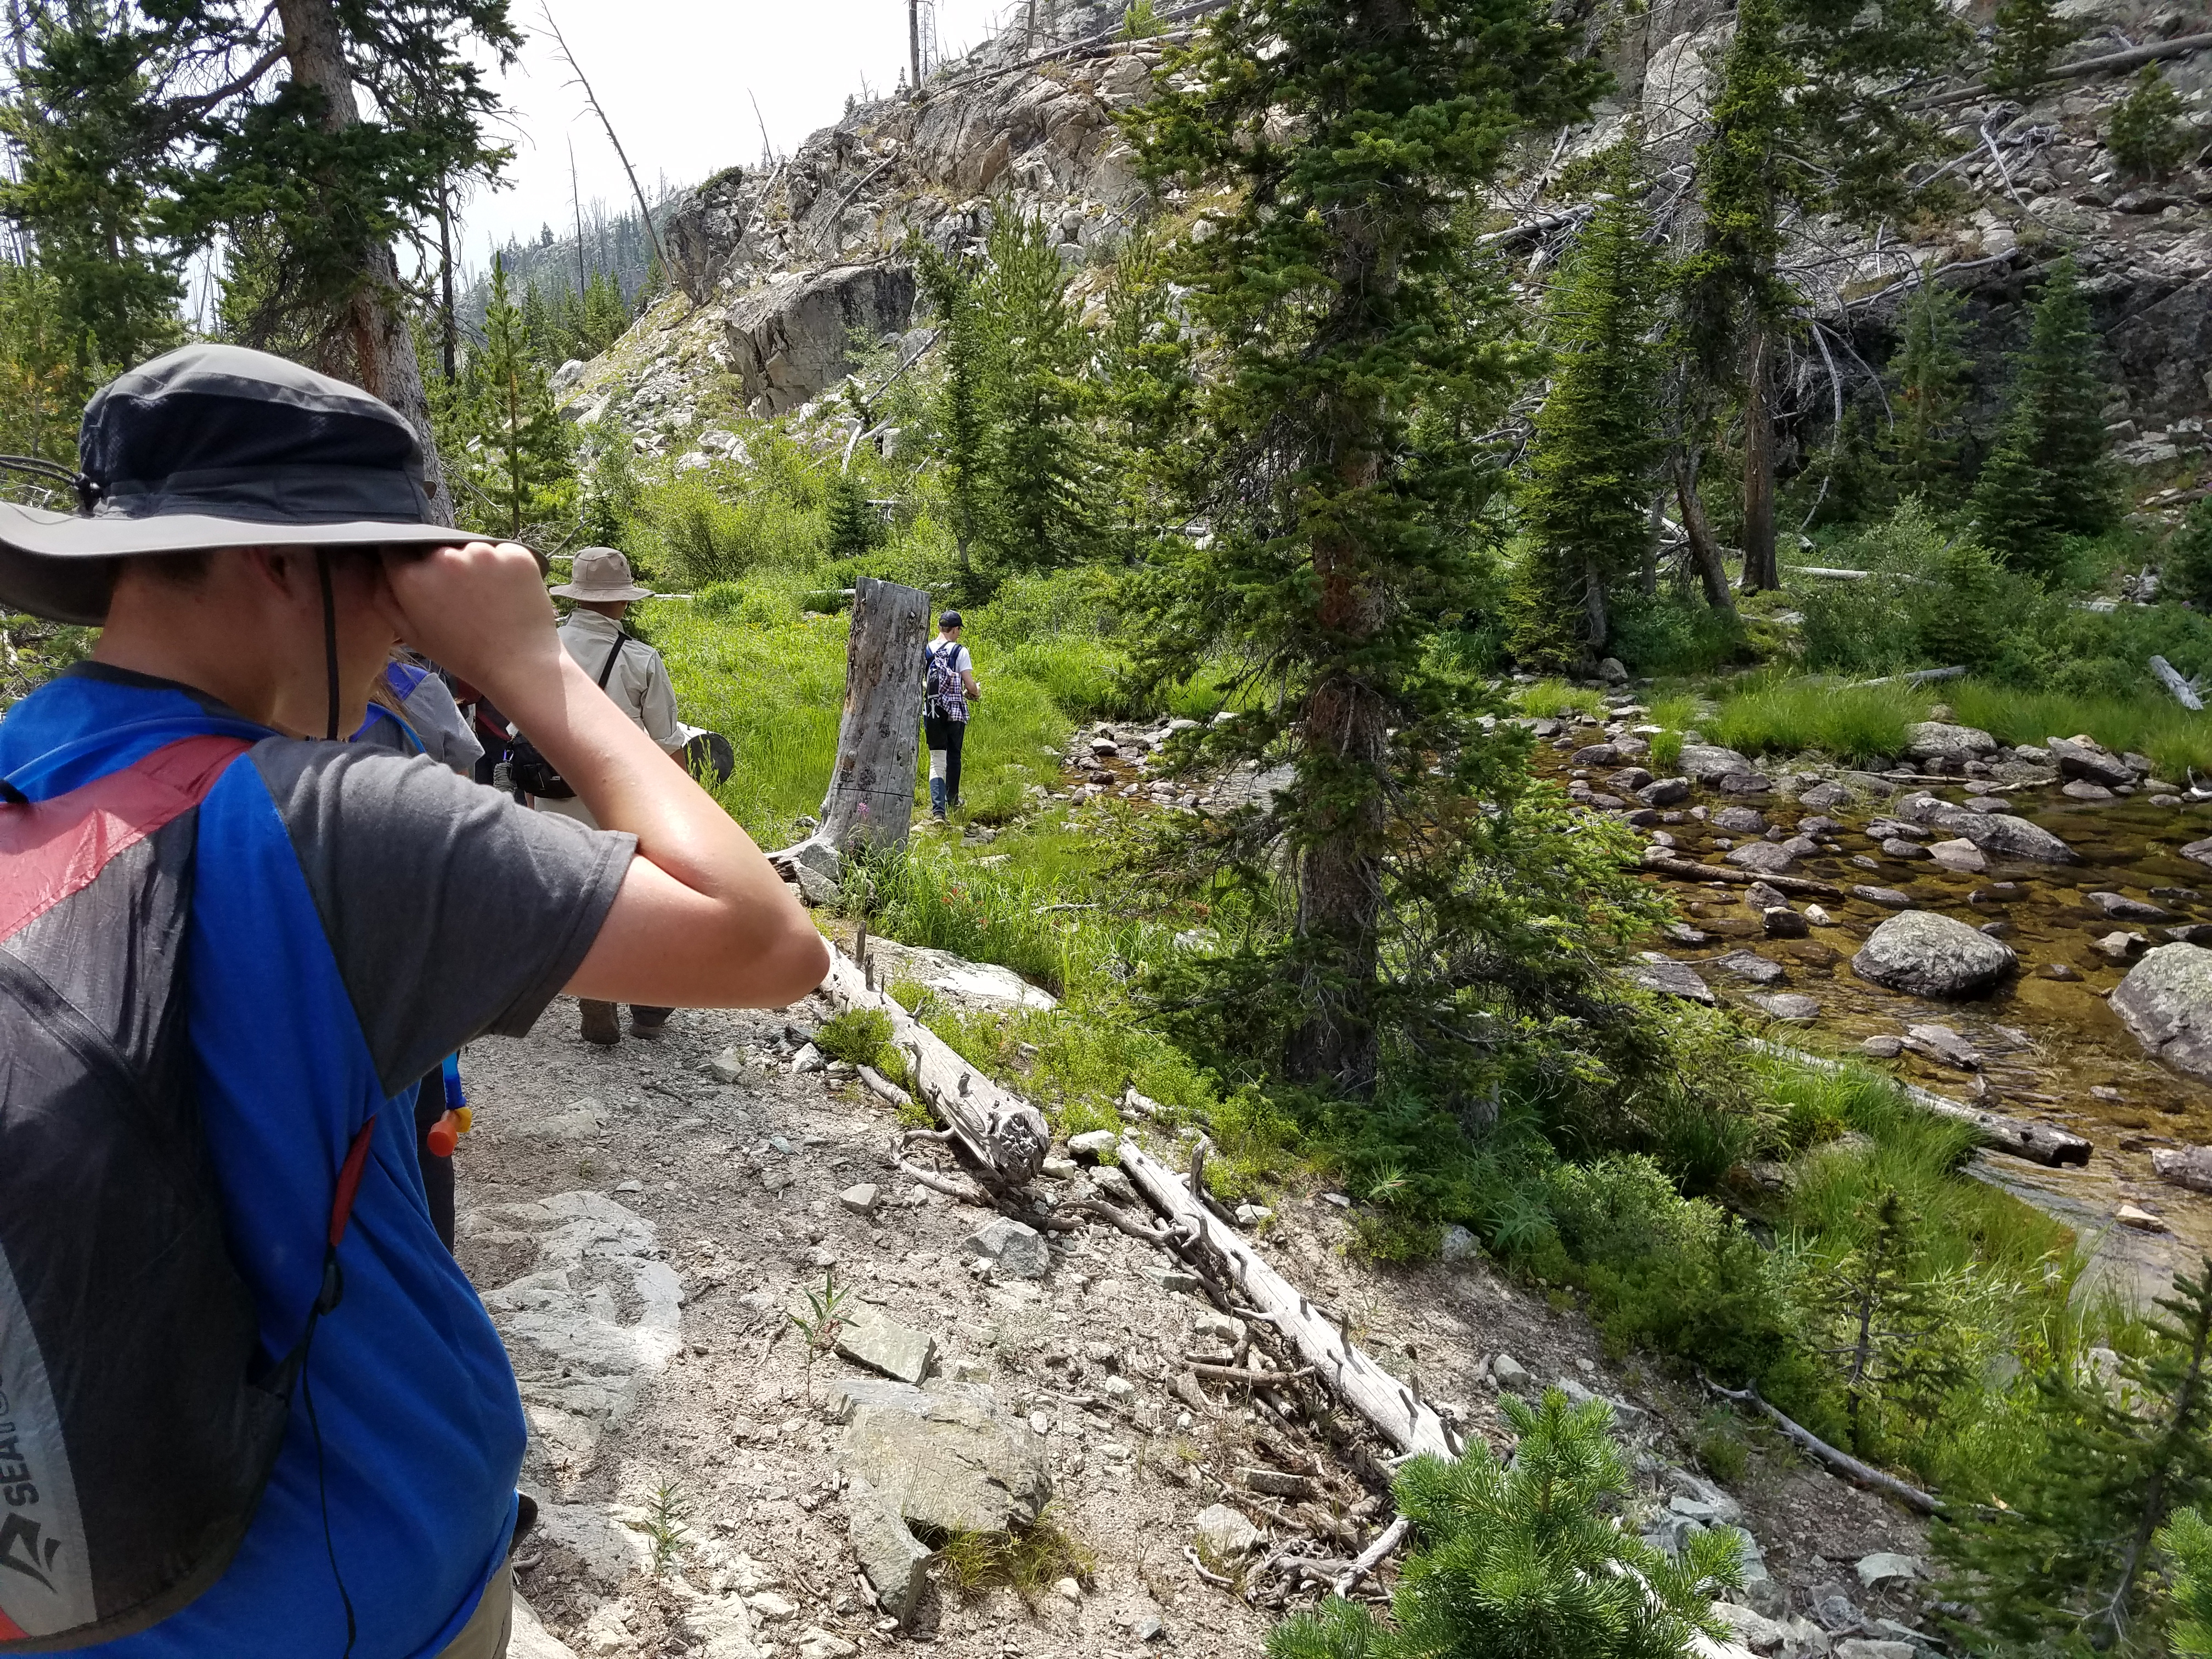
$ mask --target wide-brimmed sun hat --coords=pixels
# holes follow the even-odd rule
[[[448,545],[477,539],[469,532],[429,522],[421,442],[404,416],[362,389],[266,353],[229,345],[195,344],[164,355],[127,372],[94,394],[80,427],[76,514],[0,503],[0,605],[64,622],[98,624],[106,614],[114,558],[242,546]]]
[[[635,583],[627,557],[617,550],[599,545],[580,550],[573,557],[570,581],[550,588],[552,595],[579,600],[607,602],[653,598],[653,591]]]

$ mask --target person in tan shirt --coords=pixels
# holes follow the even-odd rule
[[[572,601],[572,612],[557,634],[567,653],[639,728],[680,767],[688,732],[677,717],[677,702],[668,671],[658,650],[628,634],[622,624],[631,603],[653,597],[652,591],[635,582],[627,558],[618,550],[597,546],[582,549],[574,557],[569,582],[551,588],[552,595]],[[607,1046],[619,1041],[620,1027],[615,1003],[586,1000],[581,1004],[582,1035],[586,1041]],[[632,1035],[650,1039],[661,1036],[672,1009],[633,1006],[630,1010]],[[532,798],[538,810],[599,827],[581,799]]]

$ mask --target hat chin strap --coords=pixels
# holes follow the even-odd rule
[[[317,549],[316,560],[324,621],[324,641],[325,648],[327,714],[325,740],[335,741],[338,738],[339,709],[339,674],[337,623],[331,558],[327,549]]]

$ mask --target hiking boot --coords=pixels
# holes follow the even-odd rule
[[[634,1006],[631,1009],[631,1033],[634,1037],[656,1040],[664,1035],[673,1010],[670,1008],[642,1007]]]
[[[581,1013],[581,1036],[586,1042],[602,1046],[611,1046],[619,1042],[620,1029],[617,1005],[611,1001],[580,1000]]]

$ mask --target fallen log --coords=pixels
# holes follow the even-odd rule
[[[1841,898],[1844,891],[1833,884],[1814,878],[1745,871],[1724,865],[1709,865],[1675,856],[1662,848],[1648,848],[1641,859],[1644,869],[1686,879],[1723,882],[1747,886],[1760,881],[1781,891]]]
[[[2204,705],[2194,683],[2183,676],[2161,654],[2152,654],[2148,664],[2154,675],[2185,710],[2201,713]]]
[[[1757,1409],[1771,1420],[1784,1437],[1835,1473],[1853,1484],[1888,1496],[1923,1515],[1934,1515],[1939,1507],[1936,1499],[1930,1494],[1899,1480],[1829,1444],[1760,1398],[1755,1386],[1733,1391],[1705,1378],[1706,1387],[1718,1397]]]
[[[1381,1562],[1402,1542],[1410,1531],[1411,1522],[1401,1513],[1349,1565],[1346,1571],[1331,1584],[1332,1593],[1345,1597],[1360,1580],[1371,1573]]]
[[[2044,73],[2046,82],[2073,78],[2134,68],[2148,63],[2212,48],[2212,33],[2197,33],[2134,47],[2120,52],[2051,67]],[[1996,95],[1996,90],[1983,83],[1917,100],[1905,106],[1916,112]]]
[[[1783,569],[1790,574],[1827,580],[1857,580],[1871,579],[1875,573],[1861,569],[1804,565],[1784,565]]]
[[[1869,687],[1898,684],[1917,685],[1963,677],[1968,672],[1965,664],[1938,668],[1916,671],[1900,675],[1879,677],[1854,683],[1855,687]]]
[[[1025,1184],[1037,1176],[1052,1137],[1042,1114],[971,1066],[888,995],[868,988],[860,967],[840,951],[832,949],[830,970],[822,988],[840,1009],[867,1008],[885,1013],[891,1024],[891,1045],[907,1056],[917,1092],[996,1181],[1012,1187]]]
[[[2087,1164],[2093,1144],[2080,1135],[2048,1123],[2008,1117],[1959,1103],[1911,1084],[1899,1081],[1896,1084],[1916,1105],[1930,1113],[1967,1124],[1978,1132],[1990,1148],[2047,1167]],[[1826,1073],[1844,1071],[1844,1064],[1763,1039],[1747,1039],[1747,1047]]]
[[[1191,1193],[1182,1176],[1125,1135],[1119,1146],[1119,1164],[1156,1209],[1217,1254],[1227,1267],[1228,1279],[1254,1308],[1290,1342],[1322,1381],[1404,1453],[1454,1459],[1457,1454],[1441,1417],[1412,1390],[1370,1359],[1255,1251],[1234,1228],[1223,1223]]]

